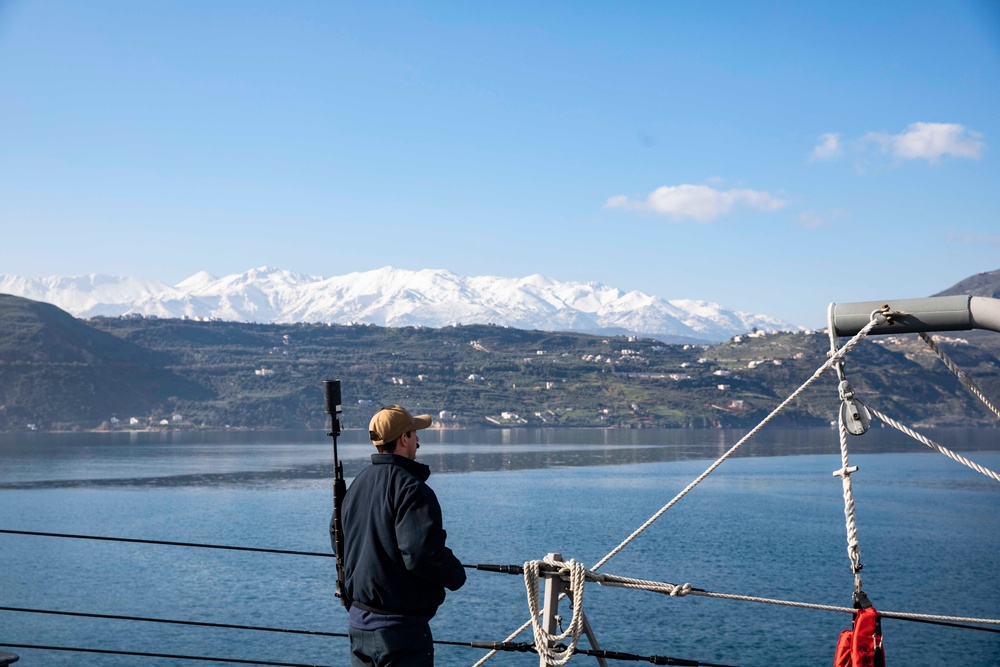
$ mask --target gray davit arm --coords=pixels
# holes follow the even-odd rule
[[[889,310],[884,319],[871,330],[870,335],[969,330],[982,329],[1000,332],[1000,299],[963,295],[863,302],[843,304],[829,304],[829,320],[836,336],[854,336],[870,321],[873,312],[887,306]]]

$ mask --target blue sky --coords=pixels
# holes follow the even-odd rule
[[[0,0],[0,273],[37,277],[94,273],[138,276],[175,283],[202,269],[219,276],[267,265],[324,277],[379,268],[444,268],[463,275],[525,276],[537,273],[568,281],[592,281],[669,298],[703,299],[809,326],[823,326],[827,303],[930,295],[972,274],[1000,268],[1000,2],[406,2],[104,1]]]

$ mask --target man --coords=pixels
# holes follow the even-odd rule
[[[353,667],[431,667],[433,663],[433,644],[429,622],[445,598],[445,588],[455,591],[466,582],[464,567],[447,546],[440,505],[434,493],[426,483],[430,473],[429,467],[414,460],[420,442],[416,431],[431,426],[429,415],[413,416],[399,405],[391,405],[378,411],[370,420],[369,435],[378,452],[371,457],[372,463],[355,478],[346,494],[342,510],[344,530],[344,566],[347,592],[353,602],[348,614]]]

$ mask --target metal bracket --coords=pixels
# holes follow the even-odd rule
[[[572,601],[572,594],[565,582],[555,573],[542,573],[545,580],[544,590],[543,627],[551,634],[556,634],[556,628],[557,622],[561,627],[561,618],[558,614],[559,597],[564,595]],[[582,619],[584,633],[594,650],[601,650],[595,634],[585,614]],[[562,555],[558,553],[551,553],[547,555],[553,561],[563,561]],[[551,667],[551,663],[545,660],[544,656],[540,655],[539,667]],[[607,662],[602,656],[596,656],[600,667],[609,667]]]

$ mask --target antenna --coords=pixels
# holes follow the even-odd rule
[[[325,412],[331,416],[331,429],[328,434],[333,440],[334,467],[335,475],[333,485],[333,514],[330,525],[331,542],[336,558],[337,579],[335,594],[341,601],[345,608],[350,609],[351,600],[346,588],[344,569],[344,537],[341,510],[346,490],[346,486],[343,474],[343,464],[338,459],[337,440],[341,432],[339,417],[342,407],[341,384],[339,380],[324,380]]]

